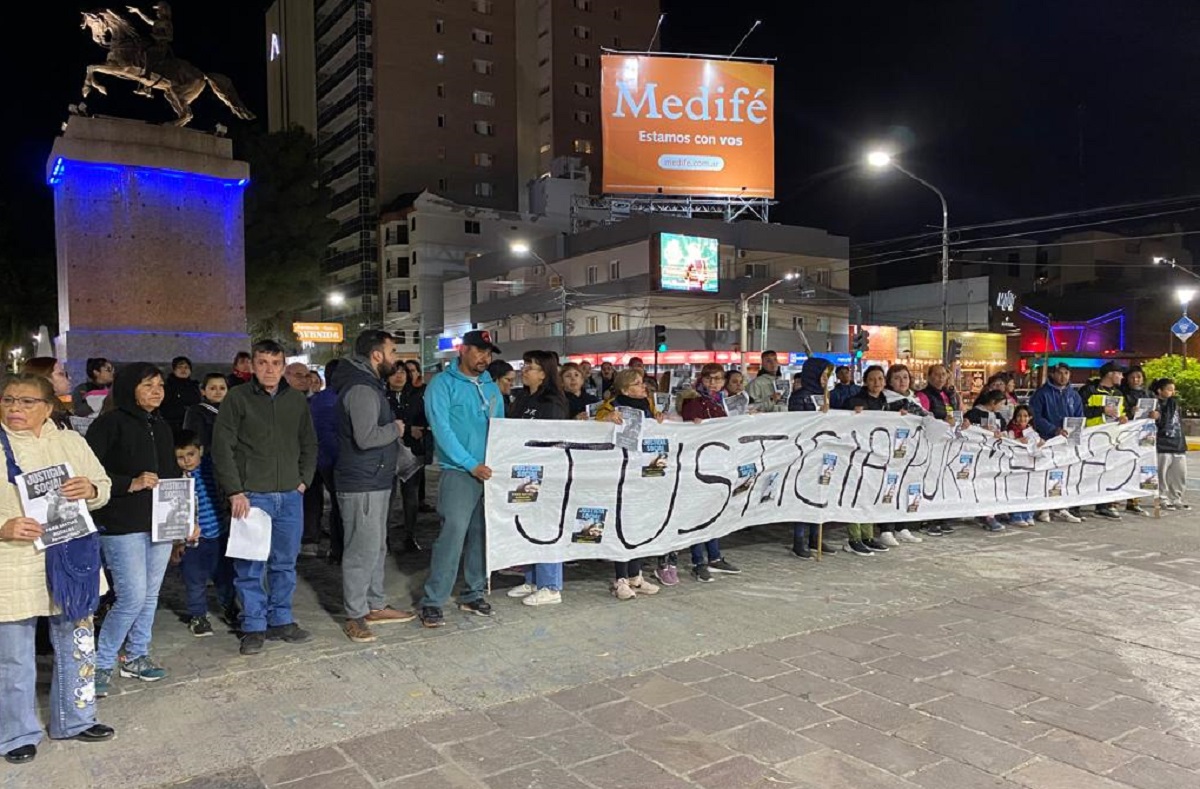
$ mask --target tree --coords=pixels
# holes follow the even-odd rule
[[[238,155],[250,164],[252,178],[245,195],[246,305],[250,332],[256,338],[268,336],[291,338],[290,325],[296,313],[319,304],[321,300],[321,260],[337,226],[329,217],[330,191],[321,185],[315,139],[299,126],[284,131],[268,133],[250,129],[237,143]]]
[[[1183,360],[1181,356],[1171,354],[1144,362],[1142,366],[1148,387],[1155,380],[1161,378],[1172,378],[1176,385],[1176,395],[1185,414],[1194,414],[1200,411],[1200,360],[1189,357],[1187,369],[1183,368]]]

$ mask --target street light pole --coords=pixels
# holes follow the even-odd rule
[[[891,155],[881,151],[869,153],[868,163],[875,168],[891,167],[935,193],[940,201],[942,213],[941,254],[941,288],[942,318],[941,347],[943,364],[948,356],[947,334],[948,328],[948,293],[949,271],[949,237],[948,206],[944,194],[934,185],[910,171],[897,162]]]
[[[743,293],[740,299],[740,331],[739,346],[740,370],[745,376],[747,368],[747,361],[746,357],[748,341],[748,329],[749,305],[752,300],[781,284],[793,280],[797,275],[793,273],[788,274],[748,296]],[[766,326],[764,318],[764,333]]]
[[[522,242],[515,242],[510,245],[510,251],[517,255],[527,255],[546,267],[547,271],[553,272],[561,280],[558,288],[560,304],[561,347],[560,358],[562,364],[566,362],[568,353],[567,336],[567,291],[564,277],[558,272],[529,245]]]
[[[1175,292],[1176,296],[1180,302],[1182,307],[1182,316],[1187,317],[1188,304],[1196,294],[1196,290],[1191,288],[1178,287]],[[1186,347],[1187,339],[1181,336],[1182,362],[1182,369],[1186,369],[1188,362]]]

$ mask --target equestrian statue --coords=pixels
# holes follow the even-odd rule
[[[109,52],[104,64],[88,66],[81,94],[86,98],[92,90],[107,95],[107,88],[95,79],[97,74],[105,74],[136,82],[135,94],[150,97],[155,90],[161,91],[176,114],[175,126],[184,126],[194,118],[190,106],[206,87],[211,88],[214,94],[240,119],[251,120],[256,117],[243,103],[229,78],[220,74],[203,72],[187,61],[175,56],[172,46],[173,38],[172,12],[169,3],[161,0],[154,5],[154,18],[134,6],[126,7],[130,14],[150,28],[148,39],[132,23],[111,9],[83,12],[82,28],[89,30],[95,42]]]

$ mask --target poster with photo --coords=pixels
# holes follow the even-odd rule
[[[70,465],[64,463],[17,475],[16,485],[24,514],[42,525],[44,534],[33,542],[37,550],[44,550],[51,545],[59,544],[95,532],[96,528],[84,501],[68,501],[61,493],[62,484],[73,476]]]
[[[572,534],[571,539],[572,543],[583,543],[598,544],[602,542],[607,514],[607,508],[587,507],[577,508],[576,521],[576,529]]]
[[[908,449],[907,445],[911,432],[909,428],[897,428],[894,434],[893,441],[893,459],[904,459],[907,455]]]
[[[671,406],[672,397],[670,393],[664,392],[658,392],[653,395],[656,410],[664,415],[672,413],[674,410]]]
[[[514,486],[508,491],[507,498],[509,503],[533,503],[537,501],[544,475],[544,467],[540,465],[513,465],[511,472],[511,477]]]
[[[588,420],[595,420],[597,412],[603,404],[601,400],[600,402],[592,403],[585,406],[585,410]]]
[[[1149,419],[1151,414],[1158,410],[1158,402],[1156,398],[1139,398],[1136,404],[1133,419]]]
[[[1124,398],[1119,396],[1105,396],[1104,401],[1104,419],[1105,423],[1114,423],[1118,422],[1121,414],[1121,408]]]
[[[785,400],[789,397],[792,389],[791,380],[786,377],[782,376],[774,380],[774,387],[775,391],[781,398]]]
[[[777,491],[780,478],[780,472],[769,472],[763,476],[763,482],[759,497],[759,503],[771,501],[775,496]]]
[[[1153,465],[1142,465],[1140,468],[1140,474],[1139,485],[1140,489],[1148,491],[1158,491],[1158,476],[1157,467]]]
[[[151,542],[170,542],[187,540],[194,530],[198,522],[195,511],[194,478],[183,479],[162,479],[153,490],[152,521]]]
[[[669,440],[664,438],[656,438],[654,439],[643,439],[641,443],[641,451],[645,459],[645,465],[642,466],[641,473],[642,477],[665,477],[669,459]]]
[[[830,484],[837,465],[837,454],[827,453],[822,456],[822,463],[818,478],[818,485],[826,486]]]
[[[912,513],[918,511],[920,506],[922,491],[921,484],[919,483],[910,483],[907,488],[907,496],[906,511]]]
[[[733,495],[737,495],[744,492],[748,491],[755,481],[758,474],[758,468],[757,464],[752,463],[738,466],[737,471],[737,479],[733,491]]]
[[[975,455],[972,453],[963,453],[959,455],[959,468],[956,473],[956,477],[961,480],[969,480],[975,463]]]
[[[726,397],[723,401],[724,407],[728,416],[740,416],[749,414],[750,402],[749,397],[744,391],[738,394]]]
[[[1062,470],[1053,470],[1047,473],[1049,481],[1047,489],[1047,496],[1052,497],[1060,497],[1064,495],[1064,488],[1065,484],[1064,473]]]
[[[822,411],[825,409],[826,399],[825,395],[810,395],[809,399],[816,411]]]
[[[1066,437],[1069,443],[1078,445],[1082,442],[1085,424],[1085,417],[1065,417],[1063,427],[1067,434]]]
[[[614,435],[613,442],[617,447],[634,453],[638,450],[641,437],[644,418],[644,413],[638,409],[621,406],[616,409],[622,420],[621,424],[614,425]]]
[[[899,473],[895,472],[889,472],[886,474],[885,485],[882,495],[881,502],[885,504],[890,504],[895,501],[895,497],[898,491],[899,479]]]
[[[1138,445],[1142,447],[1152,447],[1156,446],[1157,434],[1157,428],[1155,423],[1151,422],[1141,426],[1138,433]]]

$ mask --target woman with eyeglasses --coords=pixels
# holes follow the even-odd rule
[[[708,363],[703,366],[693,389],[681,391],[678,409],[685,422],[700,424],[707,420],[728,417],[723,402],[726,377],[723,367],[715,363]],[[718,539],[714,538],[702,543],[691,546],[692,574],[697,581],[710,582],[714,580],[712,573],[738,574],[742,571],[722,556]]]
[[[33,761],[43,734],[37,714],[36,624],[39,617],[48,617],[54,656],[49,708],[49,732],[51,739],[75,739],[92,742],[110,739],[115,731],[97,722],[93,679],[95,654],[91,615],[99,601],[101,582],[99,541],[94,534],[38,551],[33,542],[43,535],[43,524],[24,515],[15,483],[17,475],[67,463],[74,476],[64,481],[58,491],[66,501],[81,501],[92,511],[106,505],[112,482],[82,436],[58,428],[50,418],[57,396],[48,378],[23,373],[6,378],[0,393],[0,437],[7,473],[0,481],[0,752],[10,764]]]

